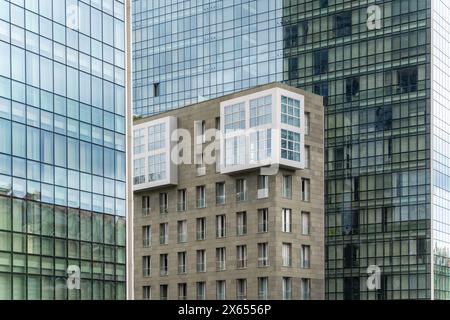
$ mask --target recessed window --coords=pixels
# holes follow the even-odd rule
[[[353,97],[357,96],[359,94],[360,86],[360,82],[358,77],[352,77],[347,79],[346,80],[346,101],[348,102],[352,101]]]
[[[153,86],[153,93],[154,97],[159,97],[160,95],[160,83],[154,83]]]
[[[325,73],[328,71],[328,49],[325,49],[314,52],[313,58],[314,68],[314,74],[317,75]]]
[[[236,232],[238,236],[242,236],[247,234],[247,213],[245,212],[238,212],[237,215],[237,232]]]
[[[347,12],[342,12],[335,15],[335,36],[338,37],[346,36],[351,35],[352,31],[352,12],[350,11],[345,11]]]
[[[288,233],[292,232],[292,210],[290,209],[284,209],[286,208],[282,209],[282,232],[286,232]]]
[[[142,259],[142,265],[143,277],[150,277],[151,275],[151,256],[143,256]]]
[[[220,183],[216,183],[216,205],[224,205],[226,201],[225,194],[225,182],[218,182]]]
[[[289,80],[293,80],[298,78],[298,59],[297,57],[293,57],[288,59],[288,78]]]
[[[184,252],[178,252],[178,273],[181,274],[185,274],[187,271],[187,253],[183,251]]]
[[[297,46],[298,42],[298,37],[299,35],[298,30],[298,26],[296,25],[292,25],[290,26],[286,26],[284,29],[284,47],[287,48],[291,48]]]
[[[226,215],[222,214],[223,215],[217,215],[216,218],[216,237],[219,238],[224,238],[226,235]]]

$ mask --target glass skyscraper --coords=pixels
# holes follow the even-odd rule
[[[135,0],[133,4],[134,115],[149,115],[272,81],[281,81],[324,96],[326,105],[326,186],[325,195],[326,217],[326,299],[450,299],[450,217],[449,213],[450,185],[450,145],[449,74],[450,6],[445,0],[295,0],[151,1]],[[367,287],[368,266],[379,266],[379,287],[372,290]]]
[[[126,191],[125,22],[125,0],[0,0],[0,299],[124,299],[126,295],[125,281]]]

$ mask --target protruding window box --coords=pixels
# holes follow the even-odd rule
[[[171,141],[171,135],[177,128],[177,118],[172,116],[166,117],[147,122],[142,123],[134,126],[135,130],[139,129],[143,129],[144,134],[143,138],[144,148],[139,149],[139,153],[134,155],[135,157],[144,160],[144,180],[139,183],[134,185],[134,191],[146,190],[159,187],[173,185],[177,185],[178,179],[177,166],[175,162],[171,161],[171,151],[176,147],[177,141]]]
[[[296,93],[279,88],[274,88],[226,101],[220,103],[221,115],[220,160],[220,169],[222,174],[227,174],[249,170],[257,168],[272,166],[269,170],[277,170],[278,166],[295,170],[305,168],[304,141],[305,129],[304,96]]]

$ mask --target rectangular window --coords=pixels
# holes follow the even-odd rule
[[[168,285],[164,284],[165,285],[160,285],[160,300],[168,300]]]
[[[168,212],[168,194],[166,193],[160,193],[159,196],[159,202],[160,210],[160,214],[167,214]]]
[[[258,299],[261,300],[268,300],[268,277],[259,277],[258,280]]]
[[[206,139],[206,123],[203,119],[202,121],[195,121],[194,124],[194,128],[196,140],[196,144],[201,144],[205,143]]]
[[[166,156],[165,152],[160,154],[154,155],[148,157],[148,171],[149,175],[148,176],[148,180],[149,182],[165,180],[166,178]]]
[[[153,96],[155,97],[159,97],[160,95],[160,83],[154,83],[153,86]]]
[[[258,246],[258,267],[266,267],[269,265],[268,250],[268,243],[259,243]]]
[[[216,299],[219,300],[225,300],[226,298],[226,281],[224,280],[220,280],[216,281]]]
[[[310,146],[305,146],[304,153],[305,151],[304,157],[305,155],[305,169],[310,169]]]
[[[154,151],[162,149],[166,148],[165,147],[166,134],[165,133],[166,127],[165,123],[160,123],[162,124],[157,124],[149,127],[148,130],[148,151]]]
[[[206,236],[206,218],[197,218],[196,223],[197,223],[196,227],[197,233],[197,240],[205,240]]]
[[[167,276],[168,274],[168,254],[160,254],[160,276]]]
[[[282,232],[286,232],[288,233],[292,232],[292,211],[293,210],[284,208],[283,210],[282,208]]]
[[[236,265],[237,269],[242,269],[247,268],[247,246],[245,245],[240,245],[238,246],[237,247],[237,263]]]
[[[282,266],[285,267],[291,267],[292,265],[292,245],[289,243],[283,243],[282,246]]]
[[[286,26],[284,29],[284,48],[290,48],[295,47],[298,43],[298,26],[296,25],[292,25],[290,26]]]
[[[329,94],[328,87],[328,82],[326,81],[320,81],[322,82],[315,83],[313,87],[313,93],[319,95],[323,97],[323,103],[325,107],[328,103],[328,98]]]
[[[220,183],[216,183],[216,204],[219,205],[224,205],[226,202],[225,186],[225,182],[218,182]]]
[[[167,245],[169,240],[169,236],[168,223],[161,223],[160,226],[160,245]]]
[[[417,91],[418,81],[418,67],[412,67],[410,68],[404,68],[397,71],[394,75],[394,79],[393,81],[395,85],[396,83],[396,92],[399,93],[404,93],[413,92]]]
[[[291,300],[292,298],[292,278],[288,277],[283,277],[282,280],[282,299],[285,300]]]
[[[358,234],[359,230],[359,210],[344,210],[342,213],[342,235]]]
[[[282,196],[283,198],[292,199],[292,176],[290,175],[283,175],[282,194]]]
[[[145,183],[145,160],[144,158],[142,159],[135,159],[133,163],[134,163],[134,176],[133,174],[134,180],[133,178],[135,186],[136,185],[140,184]]]
[[[301,281],[301,299],[304,300],[310,300],[311,298],[310,279],[306,278],[302,278]]]
[[[300,102],[301,101],[283,96],[282,95],[281,106],[281,123],[300,128],[301,126]]]
[[[236,137],[225,138],[225,166],[230,166],[241,165],[245,164],[246,142],[246,136],[234,136]]]
[[[186,300],[187,298],[187,284],[185,283],[179,283],[178,286],[178,300]]]
[[[269,129],[265,130],[259,130],[250,134],[250,163],[260,163],[270,158],[272,154],[272,131]]]
[[[134,153],[135,155],[143,153],[145,150],[145,140],[144,142],[145,136],[145,130],[143,129],[138,129],[134,130],[134,138],[133,136],[134,143],[133,147],[134,149]]]
[[[151,286],[143,286],[143,300],[151,300]]]
[[[345,92],[346,100],[347,102],[351,102],[354,96],[355,98],[359,93],[360,85],[360,81],[359,77],[350,77],[352,78],[347,78],[345,81]]]
[[[236,282],[236,299],[239,300],[247,300],[247,279],[237,279]]]
[[[335,36],[338,37],[347,36],[352,34],[352,11],[345,11],[347,12],[342,12],[335,15]]]
[[[198,282],[196,283],[197,295],[197,300],[205,300],[206,298],[206,282]]]
[[[185,252],[178,252],[178,273],[181,274],[185,274],[187,271],[187,253]]]
[[[265,175],[259,175],[258,178],[258,188],[257,195],[258,199],[261,199],[268,198],[269,194],[269,177]]]
[[[247,234],[247,213],[245,212],[238,212],[237,215],[237,234],[238,236],[242,236]]]
[[[360,278],[358,277],[345,277],[344,280],[344,300],[359,300],[360,298]]]
[[[187,220],[181,220],[183,221],[178,221],[178,227],[177,225],[178,233],[178,241],[179,243],[183,243],[187,242],[187,235],[188,231],[187,226]]]
[[[205,192],[205,186],[198,186],[196,189],[196,198],[197,208],[204,208],[206,207]]]
[[[151,256],[143,256],[142,259],[143,277],[150,277],[151,275]]]
[[[245,110],[245,103],[244,102],[224,107],[224,118],[225,116],[224,123],[225,133],[232,131],[245,129],[245,117],[246,119]]]
[[[202,272],[206,272],[206,251],[204,250],[197,250],[196,253],[197,269],[196,269],[198,273]]]
[[[296,57],[291,57],[289,58],[288,59],[288,78],[289,80],[293,80],[298,78],[298,68],[299,70],[298,62],[298,58]]]
[[[264,209],[258,209],[258,232],[261,233],[267,233],[268,231],[268,221],[269,217],[268,214],[268,209],[266,208]]]
[[[300,134],[298,133],[282,129],[281,132],[281,158],[293,161],[300,162]]]
[[[359,249],[357,245],[353,244],[346,244],[344,247],[344,268],[348,268],[357,267],[359,259],[358,255],[359,253]]]
[[[310,200],[310,180],[308,179],[302,178],[301,181],[302,199],[302,201],[309,202]]]
[[[151,241],[152,234],[151,230],[151,226],[149,225],[147,226],[143,226],[143,247],[146,248],[151,247],[152,242]]]
[[[236,181],[236,193],[237,201],[239,202],[243,201],[247,201],[247,180],[245,179],[239,179],[237,180]]]
[[[250,127],[254,127],[263,125],[268,124],[272,122],[272,95],[267,96],[258,98],[259,99],[250,100]]]
[[[222,238],[226,237],[226,215],[222,214],[224,215],[217,215],[216,218],[216,237],[218,238]]]
[[[226,270],[226,248],[224,247],[220,248],[216,248],[216,271],[222,271]]]
[[[150,214],[150,197],[148,196],[143,196],[142,199],[142,212],[143,216],[149,216]]]
[[[301,212],[301,231],[302,235],[310,235],[310,213],[308,212]]]
[[[302,245],[301,248],[301,268],[308,269],[310,268],[310,259],[311,253],[310,246],[308,245]]]
[[[310,133],[310,114],[309,112],[305,112],[304,117],[304,133],[305,135],[309,135]]]
[[[181,189],[183,190],[178,190],[177,211],[181,212],[186,211],[187,207],[187,193],[186,189]]]

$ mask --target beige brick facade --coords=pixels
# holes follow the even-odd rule
[[[256,170],[227,175],[216,173],[216,165],[208,165],[204,176],[197,176],[196,165],[179,165],[178,170],[178,185],[143,191],[134,194],[133,232],[134,236],[134,299],[143,299],[143,286],[150,286],[152,299],[160,299],[160,284],[168,285],[168,299],[178,299],[178,283],[187,283],[187,299],[197,299],[196,282],[206,282],[206,299],[216,299],[216,280],[226,280],[226,299],[236,299],[236,279],[247,279],[247,299],[258,299],[258,277],[268,277],[268,289],[267,298],[273,300],[282,299],[282,277],[290,277],[292,282],[292,299],[301,299],[301,279],[310,279],[310,299],[324,299],[324,129],[323,125],[324,119],[322,98],[298,89],[275,83],[193,105],[140,120],[134,123],[140,123],[172,115],[178,117],[178,127],[194,132],[194,120],[205,120],[207,129],[216,127],[216,119],[220,114],[220,102],[277,86],[305,96],[305,112],[310,114],[310,134],[305,136],[305,145],[310,146],[310,168],[296,171],[283,169],[276,175],[269,177],[269,196],[265,199],[257,199],[257,181],[260,171]],[[236,249],[238,245],[247,245],[247,269],[236,269]],[[248,188],[247,201],[236,202],[236,179],[246,179]],[[258,267],[258,243],[268,243],[269,252],[268,257],[269,267]],[[258,209],[267,209],[269,213],[268,233],[258,233]],[[283,208],[292,209],[292,232],[288,233],[282,232],[282,217],[281,213]],[[282,243],[290,243],[292,247],[292,267],[282,267]],[[237,236],[237,212],[247,212],[247,235]],[[226,238],[216,238],[216,215],[226,214]],[[226,271],[216,271],[216,248],[226,247]],[[310,268],[300,268],[300,253],[302,245],[309,245],[311,250]],[[286,199],[282,197],[283,179],[284,174],[292,175],[292,199]],[[206,208],[196,209],[196,186],[206,186]],[[196,219],[206,217],[206,240],[196,241]],[[196,272],[196,250],[206,250],[206,272],[200,273]],[[225,182],[226,194],[226,205],[216,205],[216,182]],[[182,212],[177,211],[177,191],[181,189],[187,189],[187,210]],[[159,245],[159,225],[166,222],[169,224],[169,245]],[[301,199],[301,178],[310,179],[311,191],[310,201],[306,202]],[[188,236],[186,243],[178,243],[178,222],[187,219]],[[310,235],[302,235],[301,227],[301,212],[310,212]],[[159,196],[160,192],[167,192],[169,200],[168,214],[160,215],[159,204]],[[178,252],[187,251],[187,274],[178,274]],[[152,225],[152,246],[147,248],[143,247],[143,226]],[[159,276],[160,254],[168,254],[168,276]],[[142,256],[151,256],[151,276],[143,277]],[[150,196],[150,215],[144,216],[142,210],[142,196]]]

